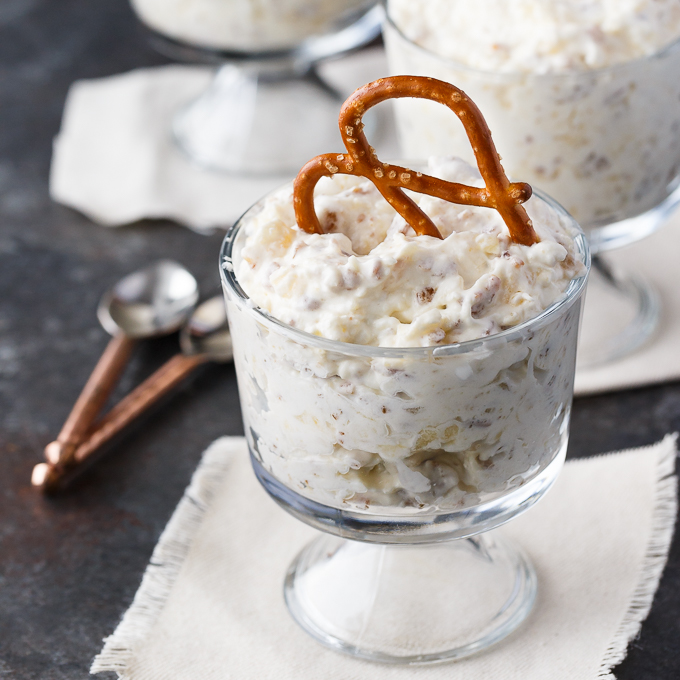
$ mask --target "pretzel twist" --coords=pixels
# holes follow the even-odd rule
[[[529,199],[532,193],[531,185],[523,182],[510,182],[503,169],[489,129],[480,111],[464,92],[449,83],[428,77],[408,76],[393,76],[374,81],[358,89],[343,104],[339,117],[339,127],[348,154],[323,154],[312,159],[301,169],[294,183],[294,208],[298,226],[309,233],[323,233],[313,202],[314,188],[321,178],[339,173],[365,177],[373,182],[381,194],[418,234],[442,238],[434,223],[402,189],[406,189],[460,204],[487,207],[497,210],[505,222],[514,241],[523,245],[530,245],[539,241],[522,203]],[[362,117],[368,109],[388,99],[405,97],[427,99],[443,104],[455,113],[463,124],[472,146],[485,187],[480,188],[447,181],[405,168],[381,162],[364,135]]]

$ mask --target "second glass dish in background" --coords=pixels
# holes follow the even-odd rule
[[[219,68],[210,88],[175,115],[172,132],[178,144],[191,159],[207,168],[244,175],[273,175],[294,173],[307,159],[338,144],[335,123],[344,96],[319,77],[315,67],[322,60],[342,55],[373,40],[380,32],[382,8],[375,5],[375,0],[348,0],[340,4],[334,0],[294,0],[259,2],[252,0],[131,0],[136,13],[149,32],[153,46],[162,53],[180,61],[216,64]]]

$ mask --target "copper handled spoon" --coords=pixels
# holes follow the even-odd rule
[[[71,411],[56,440],[47,445],[45,452],[46,459],[52,465],[69,463],[77,448],[89,433],[94,422],[110,394],[127,362],[137,340],[166,334],[176,331],[186,320],[198,300],[198,285],[193,276],[182,266],[172,261],[162,260],[150,266],[126,276],[105,293],[98,306],[97,315],[103,327],[112,337]]]
[[[33,484],[48,492],[63,488],[88,458],[134,420],[149,407],[178,384],[200,365],[210,361],[225,362],[232,359],[232,345],[223,298],[217,295],[198,306],[180,333],[181,352],[173,357],[111,409],[98,424],[87,440],[77,447],[71,460],[66,464],[41,463],[34,468]]]

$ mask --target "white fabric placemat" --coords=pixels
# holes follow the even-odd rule
[[[578,396],[635,387],[680,379],[680,293],[675,282],[680,256],[680,209],[655,234],[639,242],[605,254],[606,261],[623,272],[632,272],[642,277],[655,288],[659,296],[661,307],[661,314],[658,328],[646,345],[624,359],[589,369],[577,368],[574,394]],[[607,309],[590,310],[591,318],[607,319]]]
[[[398,667],[361,661],[330,651],[307,636],[286,612],[282,591],[283,577],[292,558],[316,533],[278,508],[254,479],[243,438],[222,438],[211,445],[159,541],[131,607],[94,662],[91,672],[116,671],[126,680],[304,680],[308,678],[330,680],[469,680],[499,678],[506,680],[592,680],[613,677],[609,670],[625,657],[627,645],[648,613],[667,556],[676,516],[675,436],[669,436],[654,446],[567,463],[558,481],[538,506],[501,529],[523,545],[533,561],[539,577],[539,593],[534,611],[518,631],[486,653],[453,663],[427,667]]]
[[[191,162],[171,139],[171,120],[177,110],[197,97],[210,83],[215,70],[198,66],[170,65],[136,70],[106,78],[76,81],[67,94],[60,133],[55,139],[50,175],[50,195],[56,201],[80,211],[94,221],[107,226],[118,226],[146,218],[169,218],[200,231],[229,226],[255,202],[292,177],[247,178],[203,169]],[[382,49],[370,49],[320,66],[321,75],[341,91],[351,92],[364,83],[385,75],[388,69]],[[396,157],[396,138],[391,117],[383,114],[379,134],[372,144],[387,158]],[[296,122],[281,120],[282,130]],[[342,150],[342,141],[338,131],[337,150]]]

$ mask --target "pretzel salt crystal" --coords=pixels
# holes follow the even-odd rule
[[[434,223],[402,189],[406,189],[444,199],[454,203],[494,208],[500,213],[516,243],[528,246],[539,241],[522,203],[530,198],[532,191],[530,184],[519,182],[510,183],[504,172],[489,129],[480,111],[464,92],[449,83],[431,78],[412,76],[393,76],[375,81],[360,88],[344,103],[339,116],[340,131],[348,154],[323,154],[309,161],[300,171],[294,183],[294,206],[297,224],[308,233],[323,233],[313,203],[314,189],[320,178],[338,173],[365,177],[373,182],[382,195],[418,234],[442,238]],[[446,181],[405,168],[381,162],[364,136],[362,117],[368,109],[387,99],[405,97],[428,99],[443,104],[453,111],[463,123],[474,152],[485,186],[481,188]]]

